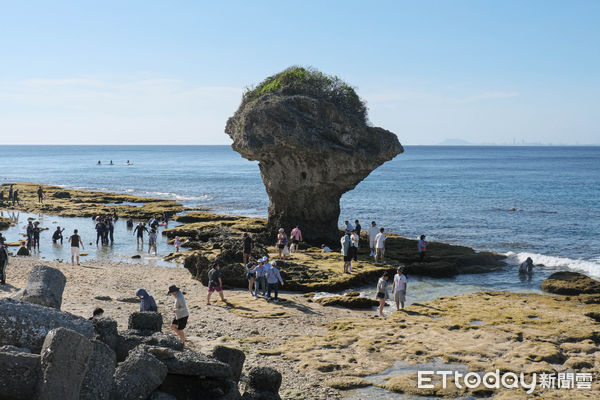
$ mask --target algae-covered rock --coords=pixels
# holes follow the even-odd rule
[[[4,230],[9,228],[12,224],[11,220],[8,218],[4,217],[0,217],[0,230]]]
[[[395,134],[384,129],[367,125],[366,107],[353,88],[336,77],[328,76],[315,70],[298,67],[293,67],[266,79],[255,88],[246,92],[239,108],[227,122],[225,131],[233,141],[232,148],[248,160],[258,160],[261,173],[270,201],[268,227],[271,233],[282,227],[288,232],[297,224],[301,225],[304,239],[312,243],[333,242],[339,241],[337,224],[340,210],[339,201],[343,193],[352,189],[376,168],[404,151]]]
[[[594,294],[600,294],[600,282],[580,273],[569,271],[561,271],[553,274],[542,282],[542,290],[551,293],[565,295]]]
[[[375,306],[379,305],[379,301],[365,297],[353,296],[349,296],[336,296],[320,298],[314,301],[324,306],[339,306],[352,309],[368,309]]]

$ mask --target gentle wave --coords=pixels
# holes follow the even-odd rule
[[[573,259],[564,257],[550,256],[540,254],[523,252],[517,253],[509,252],[505,254],[509,259],[509,261],[519,264],[526,260],[527,257],[531,257],[535,265],[536,264],[543,264],[547,267],[556,268],[567,268],[574,271],[581,272],[596,278],[600,278],[600,259],[593,260]]]

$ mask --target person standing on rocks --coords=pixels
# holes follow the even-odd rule
[[[81,238],[78,234],[78,230],[76,228],[73,235],[69,237],[68,241],[71,245],[71,257],[72,265],[74,265],[74,261],[76,257],[77,263],[77,265],[80,265],[80,245],[82,250],[84,247],[83,242]]]
[[[384,259],[385,247],[385,243],[386,237],[384,233],[384,229],[382,226],[379,230],[379,232],[375,238],[375,248],[376,252],[375,257],[375,264],[378,264],[378,259],[380,264],[385,264]]]
[[[407,281],[406,277],[403,272],[403,268],[399,266],[397,269],[397,273],[394,277],[394,280],[392,290],[394,297],[396,305],[396,310],[399,311],[400,309],[400,304],[402,309],[404,309],[405,300],[407,285]]]
[[[426,235],[421,235],[417,245],[418,249],[419,256],[419,260],[422,264],[424,261],[426,251],[427,243],[425,240]]]
[[[276,262],[273,262],[271,266],[267,272],[267,282],[268,286],[267,297],[267,301],[271,301],[271,292],[274,291],[274,302],[278,303],[278,286],[279,282],[283,287],[284,283],[279,270],[276,266]]]
[[[287,244],[288,239],[286,234],[285,233],[284,228],[280,228],[279,231],[277,238],[277,245],[279,252],[279,260],[287,258],[286,257],[285,253],[284,255],[284,250]]]
[[[359,220],[355,220],[355,223],[354,232],[356,232],[359,238],[360,238],[362,227],[359,222]]]
[[[13,201],[13,194],[14,188],[13,190],[13,185],[11,184],[9,188],[8,195],[8,201],[9,203]]]
[[[12,203],[14,207],[15,203],[18,205],[20,205],[19,200],[19,190],[17,189],[15,189],[13,193],[13,199]]]
[[[188,318],[189,314],[183,294],[179,288],[175,285],[171,285],[168,290],[168,295],[172,295],[175,299],[173,310],[175,314],[175,317],[171,324],[171,328],[179,337],[181,341],[185,346],[186,341],[184,331],[183,331],[187,325]]]
[[[371,227],[369,228],[367,232],[369,240],[370,250],[370,256],[375,258],[376,253],[375,246],[375,238],[378,234],[379,230],[375,221],[371,221]]]
[[[346,232],[342,237],[340,241],[341,243],[341,251],[343,258],[344,264],[343,269],[343,273],[348,273],[351,269],[351,255],[350,250],[352,242],[350,237],[350,233]]]
[[[253,250],[253,241],[249,234],[244,232],[243,237],[243,261],[244,265],[248,263],[249,258],[251,258],[251,254]]]
[[[9,258],[6,246],[5,245],[3,240],[0,240],[0,284],[5,285],[6,283],[6,269],[8,262]]]
[[[210,300],[213,292],[216,291],[218,292],[222,301],[226,303],[223,293],[222,282],[222,274],[220,271],[220,264],[215,264],[208,273],[208,288],[207,301],[207,305],[211,305]]]
[[[354,226],[348,221],[345,221],[344,223],[346,231],[347,232],[352,232],[354,230]]]
[[[290,247],[290,252],[292,253],[298,251],[298,247],[299,243],[303,240],[301,231],[299,226],[296,226],[291,232],[290,236],[292,241],[292,243]]]
[[[38,202],[38,203],[43,204],[44,192],[41,186],[39,186],[37,190]]]
[[[357,258],[358,254],[359,242],[359,236],[356,231],[353,231],[350,236],[351,238],[351,243],[350,254],[352,259],[356,262],[358,261]]]
[[[148,230],[143,222],[139,222],[133,232],[135,236],[137,232],[137,246],[139,246],[141,241],[142,248],[143,246],[144,232],[148,232]]]
[[[149,295],[145,289],[138,289],[136,292],[136,296],[141,299],[140,304],[140,312],[157,312],[157,306],[153,296]]]
[[[384,316],[383,311],[386,301],[388,297],[387,289],[388,283],[388,273],[384,272],[382,276],[379,280],[377,286],[377,292],[376,296],[379,301],[379,316]]]

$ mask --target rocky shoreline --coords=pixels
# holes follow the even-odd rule
[[[432,256],[424,265],[417,262],[415,241],[389,234],[388,266],[374,266],[363,248],[352,275],[342,274],[339,254],[323,254],[317,246],[306,244],[288,260],[279,263],[286,284],[280,304],[251,299],[241,264],[241,234],[250,231],[256,243],[257,255],[276,255],[272,238],[263,233],[266,220],[221,215],[191,210],[176,203],[153,199],[151,212],[162,213],[161,204],[188,212],[172,217],[185,225],[165,230],[166,237],[183,236],[189,249],[167,258],[180,260],[187,268],[168,268],[116,262],[87,261],[80,267],[58,262],[43,262],[65,275],[66,283],[60,308],[73,315],[86,318],[95,307],[102,307],[119,327],[129,327],[129,318],[139,307],[131,300],[136,289],[143,287],[155,296],[162,315],[162,331],[169,332],[170,298],[161,295],[170,284],[178,284],[184,292],[192,316],[187,330],[191,350],[211,355],[216,345],[242,350],[246,357],[238,388],[243,392],[254,367],[270,366],[282,373],[280,396],[285,399],[343,399],[345,390],[372,385],[366,378],[402,360],[415,365],[435,360],[464,365],[475,371],[497,368],[503,371],[536,372],[589,372],[595,377],[592,391],[570,391],[571,398],[592,398],[599,393],[600,347],[600,302],[597,281],[571,274],[552,276],[542,285],[550,292],[568,294],[564,296],[524,294],[486,291],[413,304],[385,319],[373,317],[370,300],[350,294],[313,302],[310,295],[300,294],[320,290],[334,291],[366,283],[371,284],[377,276],[397,263],[406,265],[410,275],[446,277],[464,273],[486,273],[504,267],[503,257],[493,253],[478,253],[467,247],[433,243],[428,247]],[[72,191],[69,198],[49,201],[44,207],[26,204],[20,209],[62,215],[59,206],[69,215],[81,204],[84,209],[76,216],[89,216],[101,210],[112,211],[118,201],[137,202],[138,198],[105,193],[106,203],[76,200],[96,198],[95,192]],[[432,390],[417,391],[414,374],[393,378],[377,385],[391,392],[442,397],[472,395],[499,398],[528,398],[519,391],[498,390],[493,392]],[[7,286],[0,286],[0,299],[13,296],[26,286],[30,271],[41,262],[25,257],[10,257]],[[227,302],[216,301],[210,306],[206,305],[205,271],[217,262],[223,266]],[[146,215],[123,204],[123,217],[146,219]],[[539,392],[541,398],[560,398],[564,391]],[[164,340],[176,340],[169,333]],[[125,362],[124,352],[118,359]]]

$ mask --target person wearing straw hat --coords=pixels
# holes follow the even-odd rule
[[[171,285],[168,290],[167,295],[172,295],[175,299],[173,310],[175,314],[175,318],[173,320],[171,325],[171,329],[178,335],[181,341],[185,345],[186,341],[184,331],[183,331],[187,325],[188,318],[189,314],[183,294],[179,288],[175,285]]]

